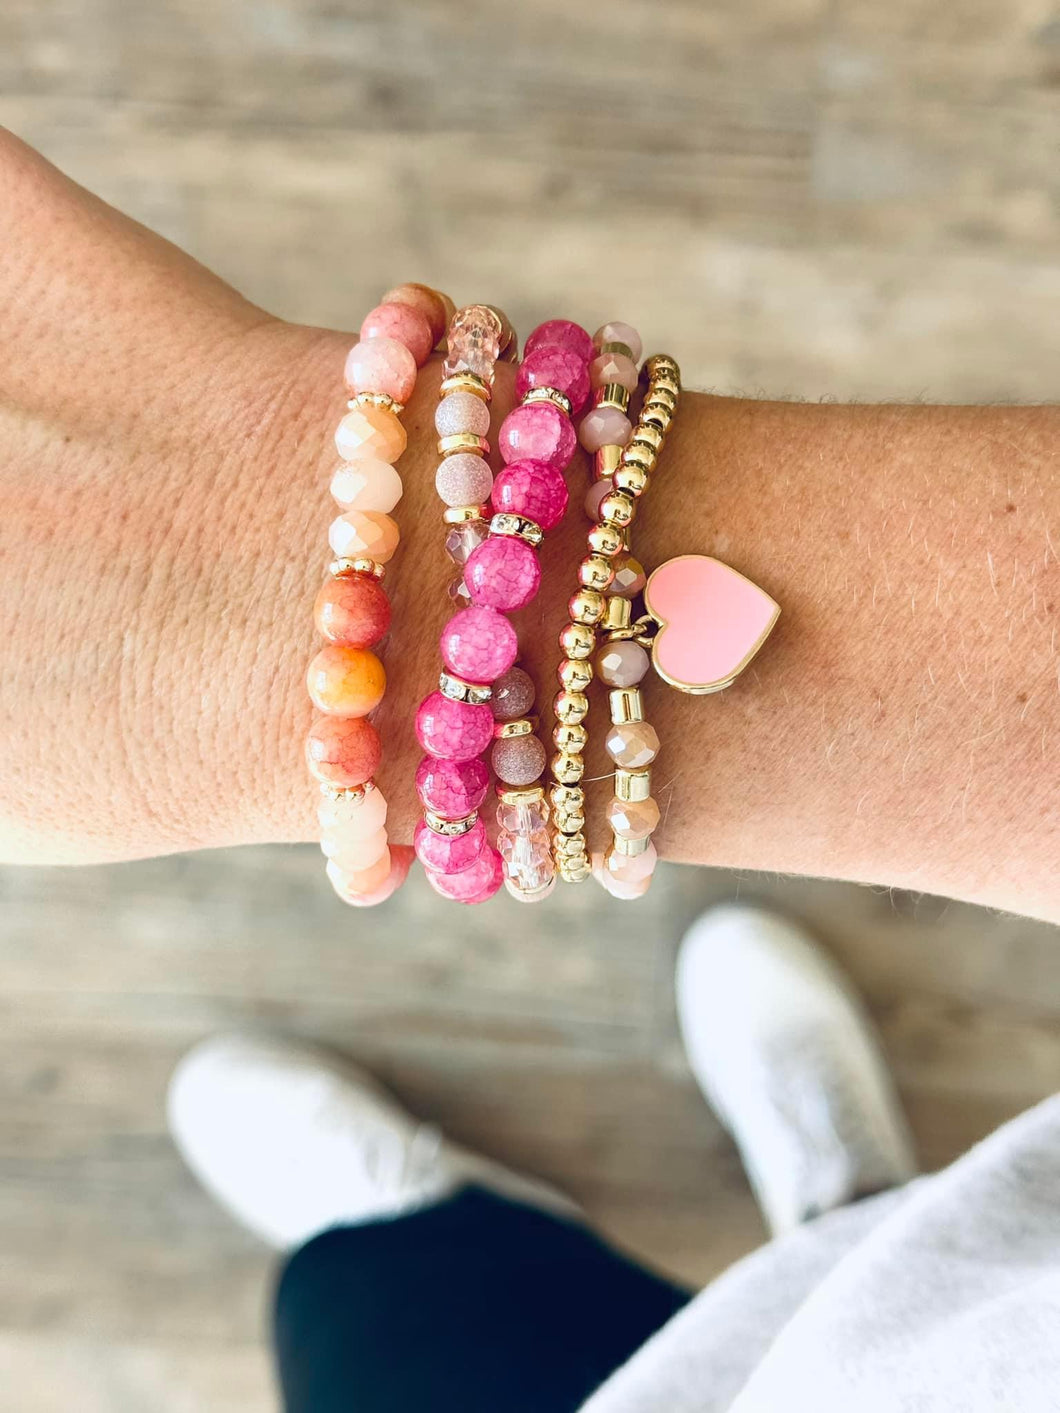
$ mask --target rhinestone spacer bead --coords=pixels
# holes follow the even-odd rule
[[[435,833],[444,837],[459,837],[469,832],[477,824],[479,816],[477,810],[462,818],[454,820],[449,820],[429,810],[424,810],[423,818],[428,827]]]
[[[539,524],[526,517],[511,513],[501,512],[494,515],[490,521],[491,535],[517,537],[534,547],[541,545],[544,535]]]
[[[522,400],[522,406],[540,402],[549,402],[555,405],[569,417],[572,415],[573,408],[570,400],[558,389],[545,386],[539,386],[529,390]]]
[[[492,689],[489,685],[470,682],[443,670],[439,676],[439,691],[451,700],[479,705],[487,704],[492,699]]]

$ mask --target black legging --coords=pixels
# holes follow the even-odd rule
[[[286,1413],[570,1413],[688,1300],[690,1294],[613,1251],[581,1224],[470,1186],[442,1203],[391,1220],[333,1230],[316,1237],[292,1256],[281,1276],[276,1303],[276,1346]]]

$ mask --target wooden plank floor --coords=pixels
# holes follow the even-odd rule
[[[522,327],[557,310],[594,323],[619,314],[679,355],[693,383],[803,397],[1053,400],[1058,385],[1060,28],[1046,0],[999,6],[846,0],[584,5],[392,4],[283,0],[258,8],[176,0],[131,9],[115,0],[9,0],[0,14],[0,118],[84,183],[186,246],[261,302],[290,317],[351,327],[381,287],[410,276],[503,304]],[[163,1131],[162,1096],[172,1064],[196,1038],[233,1026],[277,1030],[337,1044],[379,1072],[409,1104],[467,1141],[567,1186],[617,1239],[677,1274],[703,1280],[762,1236],[735,1156],[689,1082],[674,1028],[670,973],[681,927],[709,900],[740,894],[772,899],[813,924],[863,988],[884,1035],[927,1165],[936,1165],[1060,1083],[1060,954],[1056,929],[944,902],[811,881],[666,869],[649,903],[625,911],[590,890],[567,891],[546,911],[499,902],[457,919],[415,883],[383,915],[353,916],[328,896],[312,849],[275,848],[183,857],[100,870],[0,871],[0,1357],[7,1405],[24,1413],[255,1413],[275,1406],[262,1339],[271,1271],[269,1255],[215,1211],[182,1170]]]

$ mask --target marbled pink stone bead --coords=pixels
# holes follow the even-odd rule
[[[428,755],[421,760],[415,779],[417,793],[423,806],[446,819],[460,819],[479,808],[485,799],[489,783],[489,770],[484,760],[479,757],[464,761],[441,760]]]
[[[448,333],[448,350],[444,365],[444,372],[447,377],[461,371],[468,371],[490,381],[499,352],[502,328],[500,319],[495,312],[482,305],[472,305],[458,310],[450,321]]]
[[[330,488],[332,496],[344,510],[366,510],[387,513],[394,509],[403,492],[402,479],[394,467],[383,461],[371,458],[363,458],[356,461],[341,463],[333,473]]]
[[[562,472],[566,469],[574,453],[577,441],[573,423],[559,407],[547,402],[541,402],[515,408],[505,419],[498,434],[498,450],[506,464],[525,459],[543,460]]]
[[[435,833],[426,822],[421,820],[414,830],[414,847],[417,857],[426,869],[449,875],[460,873],[473,865],[485,849],[487,842],[485,827],[480,819],[464,834],[450,836]]]
[[[554,346],[543,346],[525,355],[518,369],[515,385],[516,396],[521,399],[534,388],[545,387],[556,389],[569,399],[574,414],[578,413],[588,400],[590,389],[587,363],[569,350]]]
[[[533,352],[538,348],[551,346],[563,348],[573,353],[585,363],[590,361],[595,351],[592,339],[586,330],[572,321],[557,319],[542,322],[529,335],[524,346],[524,355]]]
[[[628,688],[636,685],[644,678],[650,665],[648,654],[641,645],[631,640],[619,640],[607,644],[598,651],[596,659],[596,669],[600,678],[611,688]]]
[[[423,749],[430,755],[449,760],[463,762],[483,754],[492,740],[493,718],[489,706],[453,701],[437,691],[430,694],[421,704],[416,715],[415,726],[417,737]]]
[[[509,613],[524,607],[535,597],[540,585],[541,569],[535,549],[523,540],[512,536],[493,535],[472,552],[466,563],[464,578],[474,602]]]
[[[436,490],[441,500],[448,506],[471,506],[483,504],[489,499],[493,483],[493,473],[484,458],[470,453],[459,453],[444,459],[438,466],[435,479]]]
[[[518,667],[512,667],[493,683],[493,693],[490,704],[494,718],[499,721],[509,721],[528,715],[533,706],[535,698],[535,688],[533,680],[524,670]]]
[[[444,397],[437,405],[435,413],[435,428],[441,437],[465,433],[483,437],[488,433],[490,424],[490,413],[488,405],[473,393],[465,392],[453,392]]]
[[[581,444],[585,450],[591,453],[598,451],[601,447],[612,445],[624,447],[629,441],[632,434],[632,424],[629,418],[617,408],[604,406],[592,409],[581,421],[578,434]]]
[[[599,354],[591,361],[589,368],[591,385],[596,388],[608,385],[619,385],[631,392],[635,391],[638,385],[639,376],[636,364],[622,353]]]
[[[459,525],[450,527],[444,543],[446,552],[452,561],[461,566],[465,565],[472,552],[485,542],[489,534],[487,521],[472,521]]]
[[[600,521],[600,505],[605,496],[613,490],[613,483],[609,476],[593,482],[586,494],[584,503],[585,513],[588,519],[595,524]]]
[[[594,348],[599,349],[604,343],[620,343],[629,347],[633,362],[639,362],[642,352],[642,340],[637,330],[626,323],[617,321],[606,323],[598,328],[593,337]]]
[[[476,683],[492,683],[513,665],[518,654],[518,640],[516,632],[507,619],[494,608],[474,605],[452,616],[444,629],[440,641],[441,655],[448,671],[466,680]]]
[[[441,897],[468,904],[474,904],[486,901],[495,894],[502,885],[504,878],[504,864],[498,851],[488,845],[472,866],[456,874],[447,874],[426,870],[427,881]]]
[[[494,742],[491,755],[493,769],[499,780],[506,785],[517,788],[529,786],[538,780],[545,768],[547,757],[544,745],[536,735],[530,734],[524,736],[501,739]]]
[[[408,305],[389,303],[379,305],[366,316],[360,330],[361,341],[376,337],[387,337],[402,343],[412,354],[418,366],[422,366],[430,356],[434,343],[430,321],[422,311]]]
[[[521,515],[537,523],[544,532],[550,530],[560,523],[567,509],[569,494],[562,474],[547,462],[528,459],[510,464],[495,477],[492,493],[492,505],[495,512]]]
[[[417,367],[415,358],[406,346],[394,339],[385,337],[373,337],[356,343],[348,354],[345,367],[345,383],[353,397],[362,392],[381,393],[403,404],[409,399],[415,386]]]

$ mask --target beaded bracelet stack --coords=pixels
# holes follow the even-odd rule
[[[388,807],[374,780],[381,758],[380,738],[368,718],[383,696],[387,678],[375,651],[389,628],[390,608],[381,580],[400,538],[391,514],[403,491],[395,466],[407,443],[399,418],[421,367],[449,329],[436,423],[440,461],[434,483],[443,503],[446,551],[458,570],[449,592],[455,611],[442,633],[439,683],[416,712],[416,734],[425,753],[415,777],[423,814],[413,846],[436,893],[456,901],[477,904],[504,887],[520,901],[540,901],[552,891],[557,876],[574,883],[595,875],[611,896],[628,901],[647,892],[657,859],[652,837],[661,816],[650,785],[660,738],[645,718],[641,686],[650,663],[667,684],[697,695],[721,689],[742,672],[770,633],[780,609],[768,595],[719,560],[682,555],[646,575],[631,551],[631,528],[677,408],[681,378],[674,359],[656,354],[638,376],[641,338],[628,324],[605,323],[593,337],[570,321],[550,320],[531,333],[515,378],[518,404],[499,428],[498,447],[503,466],[494,479],[488,437],[496,363],[517,348],[509,322],[491,306],[473,305],[454,313],[446,298],[422,285],[392,290],[366,319],[345,367],[350,407],[335,436],[342,463],[332,475],[332,492],[342,511],[328,532],[334,559],[316,602],[315,621],[327,643],[311,662],[306,681],[318,714],[307,741],[307,760],[323,796],[318,810],[328,874],[340,898],[359,906],[387,899],[405,879],[414,850],[390,846],[385,826]],[[590,528],[560,645],[548,803],[542,778],[547,754],[537,734],[534,681],[519,663],[519,639],[508,616],[530,605],[541,583],[538,547],[568,509],[565,473],[578,440],[593,457],[594,481],[585,499]],[[606,812],[612,841],[603,854],[590,860],[583,781],[590,689],[595,676],[607,686],[611,722],[604,745],[614,765],[614,794]],[[489,790],[488,752],[497,783],[496,846],[481,812]],[[646,385],[635,427],[629,418],[629,402],[641,381]],[[592,405],[575,434],[573,421],[593,390]]]

